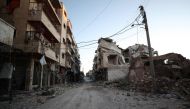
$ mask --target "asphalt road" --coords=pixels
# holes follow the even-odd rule
[[[100,87],[92,85],[93,84],[88,83],[88,84],[81,85],[80,87],[72,89],[57,97],[46,102],[46,103],[41,105],[38,109],[185,109],[187,108],[183,108],[183,106],[185,102],[183,100],[165,96],[152,95],[150,96],[144,95],[139,93],[129,92],[113,89]]]

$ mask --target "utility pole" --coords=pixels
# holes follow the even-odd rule
[[[153,58],[152,49],[150,40],[149,31],[147,20],[146,13],[143,6],[138,7],[140,8],[140,12],[143,18],[143,22],[141,23],[145,24],[145,28],[147,37],[148,48],[149,52],[149,56],[150,66],[150,70],[152,75],[153,81],[153,91],[154,91],[156,83],[155,82],[155,72]]]

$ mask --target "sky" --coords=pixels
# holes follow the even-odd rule
[[[107,37],[115,33],[124,27],[132,22],[136,18],[139,13],[139,8],[138,10],[139,5],[144,5],[147,16],[150,36],[152,48],[158,51],[159,55],[160,55],[172,52],[181,54],[186,58],[190,59],[190,20],[190,0],[62,0],[65,6],[68,13],[68,16],[72,23],[74,36],[77,43],[84,41],[98,40],[101,37]],[[146,34],[144,28],[136,27],[128,31],[123,34],[113,37],[113,39],[120,47],[124,49],[131,45],[138,44],[143,44],[147,45]],[[92,68],[94,55],[97,48],[97,44],[93,45],[79,48],[80,57],[82,63],[81,66],[81,70],[85,72],[85,73]],[[87,44],[78,44],[78,47],[82,46]]]

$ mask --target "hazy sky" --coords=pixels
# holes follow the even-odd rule
[[[190,58],[190,0],[62,0],[67,10],[70,21],[71,20],[73,27],[73,32],[76,42],[95,40],[99,39],[101,37],[106,37],[113,34],[133,21],[139,13],[138,8],[140,4],[144,5],[147,15],[150,35],[151,39],[151,43],[153,48],[158,51],[159,55],[171,52],[179,53],[188,58]],[[146,36],[143,28],[135,28],[121,35],[117,36],[113,38],[121,48],[126,48],[137,43],[143,44],[147,44],[146,40]],[[86,72],[90,69],[92,69],[93,61],[97,44],[90,46],[79,49],[82,64],[81,69]],[[85,45],[86,44],[81,44],[77,46]]]

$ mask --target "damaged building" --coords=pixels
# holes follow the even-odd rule
[[[65,63],[67,70],[65,77],[65,81],[68,82],[74,82],[79,81],[80,75],[80,57],[78,48],[72,32],[72,25],[69,19],[67,22],[66,40],[66,51],[65,55],[66,63]]]
[[[63,3],[58,0],[0,0],[0,17],[14,26],[16,30],[15,37],[13,43],[14,48],[19,49],[19,51],[12,53],[14,54],[13,58],[14,58],[13,62],[15,69],[13,76],[13,85],[14,89],[21,90],[31,90],[35,88],[49,87],[49,86],[65,82],[65,77],[70,71],[72,72],[73,67],[68,67],[67,64],[74,65],[75,62],[75,68],[77,65],[77,69],[75,73],[76,74],[81,72],[77,71],[80,70],[80,55],[79,57],[77,46],[75,41],[72,41],[69,46],[67,43],[70,43],[67,39],[72,37],[73,38],[72,34],[68,36],[68,31],[73,31],[69,28],[70,26],[70,21],[68,18],[66,10],[64,7]],[[74,50],[72,55],[67,56],[67,50]],[[72,63],[67,60],[72,60]]]
[[[0,17],[0,87],[1,85],[0,90],[0,95],[3,94],[7,93],[9,89],[9,86],[13,71],[14,70],[12,62],[12,52],[15,50],[12,48],[13,42],[13,40],[15,32],[15,28],[11,25],[2,19]]]
[[[129,80],[134,81],[140,81],[147,77],[145,76],[150,76],[150,60],[148,52],[148,47],[144,45],[140,44],[136,44],[136,45],[128,47],[127,49],[123,50],[123,54],[125,58],[126,59],[124,60],[130,64],[128,78],[129,76]],[[175,79],[179,78],[179,75],[182,74],[182,70],[187,76],[187,70],[183,70],[186,69],[187,69],[189,64],[187,60],[182,56],[180,54],[170,53],[164,55],[158,56],[158,52],[156,51],[152,48],[153,58],[155,69],[156,76],[161,77],[159,76],[163,76]]]
[[[136,44],[132,46],[130,46],[126,49],[122,50],[122,53],[125,59],[126,64],[127,63],[131,63],[129,62],[134,58],[139,57],[144,58],[142,57],[146,58],[150,56],[149,55],[148,46],[141,44]],[[153,55],[154,55],[158,56],[158,52],[156,51],[154,51],[153,47],[152,50]]]
[[[99,38],[98,45],[99,43],[97,50],[96,49],[96,54],[94,58],[93,72],[95,76],[96,80],[115,80],[119,79],[124,78],[127,76],[128,72],[128,66],[129,65],[125,64],[125,61],[121,51],[122,51],[121,48],[119,48],[113,40],[108,38],[101,38],[100,40]]]
[[[146,72],[144,71],[145,69],[145,63],[143,63],[143,59],[144,60],[149,58],[149,55],[148,46],[141,44],[136,44],[132,46],[130,46],[122,51],[123,56],[124,56],[126,64],[127,63],[129,63],[129,70],[128,77],[129,81],[137,81],[135,80],[141,81],[143,78]],[[158,56],[158,52],[156,51],[152,48],[151,51],[152,49],[153,56]],[[148,68],[146,67],[147,70],[149,70],[149,66]],[[149,64],[149,60],[147,60],[148,62],[148,66]]]
[[[158,56],[158,52],[153,49],[153,58],[155,73],[155,78],[152,78],[150,68],[150,59],[148,53],[148,47],[143,45],[134,45],[136,46],[131,46],[123,51],[123,54],[125,58],[125,60],[129,62],[129,72],[127,77],[129,81],[130,82],[134,83],[136,88],[139,90],[145,91],[149,91],[153,88],[152,82],[155,81],[156,88],[155,88],[157,92],[162,93],[169,93],[169,91],[174,90],[179,92],[185,94],[189,95],[190,89],[188,85],[188,81],[190,81],[190,60],[186,59],[186,58],[179,54],[174,53],[170,53]],[[136,48],[141,48],[140,50]],[[140,46],[142,47],[137,47]]]

